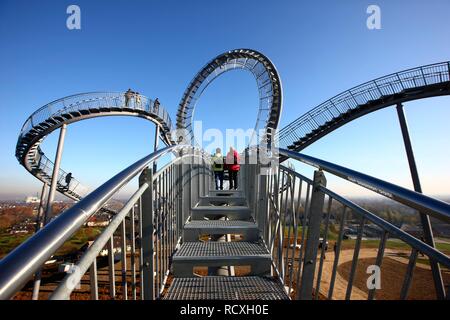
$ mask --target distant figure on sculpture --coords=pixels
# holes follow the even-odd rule
[[[130,100],[133,96],[134,92],[129,88],[125,93],[125,107],[129,107],[129,104]]]
[[[139,92],[136,92],[135,95],[135,99],[136,107],[140,107],[141,103],[141,96]]]
[[[220,148],[217,148],[215,153],[212,158],[212,167],[214,172],[215,184],[215,189],[218,190],[223,190],[224,170],[223,156],[222,156]],[[220,185],[219,187],[219,183],[220,181]]]
[[[65,188],[69,189],[69,186],[72,179],[72,174],[70,171],[66,176],[65,178],[66,186]]]
[[[154,102],[154,113],[157,114],[158,114],[159,110],[160,103],[158,98],[156,98]]]
[[[229,175],[229,188],[230,190],[239,188],[238,187],[238,173],[240,169],[240,164],[239,166],[240,158],[238,152],[231,147],[230,147],[229,151],[226,157],[226,164],[228,169]]]

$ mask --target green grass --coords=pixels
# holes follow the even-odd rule
[[[88,241],[94,240],[101,232],[100,228],[83,227],[55,253],[58,255],[64,255],[78,250]],[[33,235],[31,234],[10,234],[5,232],[0,234],[0,258],[6,255],[23,242],[27,239]]]
[[[386,248],[390,249],[405,250],[411,250],[410,246],[402,241],[393,239],[386,242]],[[329,231],[327,236],[327,240],[332,244],[338,239],[338,231],[334,225],[330,225]],[[377,249],[379,246],[380,240],[363,240],[361,244],[361,248],[370,248]],[[450,255],[450,243],[438,242],[437,241],[436,246],[437,249],[445,254]],[[354,248],[356,240],[349,239],[347,240],[343,240],[342,245],[342,249],[350,249]],[[298,241],[300,240],[303,231],[307,232],[307,227],[298,226],[297,233],[298,231]],[[289,227],[285,227],[284,236],[287,237],[289,233]],[[294,232],[291,226],[290,236],[293,238]],[[321,236],[324,232],[324,226],[321,226]]]
[[[0,233],[0,257],[4,256],[10,252],[16,247],[26,240],[26,239],[30,237],[30,234],[18,234]]]

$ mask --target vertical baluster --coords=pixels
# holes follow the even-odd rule
[[[333,200],[329,195],[328,198],[328,204],[327,208],[326,219],[324,228],[324,232],[321,250],[321,254],[320,259],[315,292],[315,297],[314,295],[315,300],[318,300],[320,292],[321,278],[323,269],[323,265],[327,248],[327,244],[329,225],[330,220],[331,210]]]
[[[142,211],[142,197],[140,197],[139,200],[139,213],[138,211],[139,219],[138,229],[139,231],[139,252],[140,250],[139,259],[139,267],[140,287],[140,294],[141,300],[144,300],[144,289],[143,268],[144,264],[143,253],[143,246],[142,248],[143,240],[142,242],[143,236],[143,229],[142,220],[143,216]]]
[[[380,241],[375,264],[376,265],[380,268],[381,268],[383,256],[384,256],[384,252],[388,234],[385,230],[382,234]],[[375,292],[376,288],[369,290],[368,296],[368,300],[373,300],[375,295]]]
[[[122,246],[121,251],[122,249],[122,297],[124,300],[128,300],[127,276],[127,252],[126,231],[126,218],[124,218],[121,225],[121,234]]]
[[[159,289],[161,286],[163,275],[163,267],[164,269],[163,263],[164,255],[163,257],[162,234],[162,224],[163,220],[162,205],[162,177],[161,174],[158,178],[158,186],[157,188],[158,192],[156,196],[158,200],[158,207],[157,211],[158,213],[157,224],[158,236],[157,234],[158,248],[158,274],[157,272],[158,278],[158,283],[157,287],[158,291],[154,293],[156,293],[157,297],[159,296]]]
[[[115,276],[114,255],[114,236],[113,234],[108,242],[108,253],[109,273],[109,287],[110,295],[111,299],[114,299],[116,294],[115,289]]]
[[[131,230],[131,257],[130,261],[131,265],[131,272],[132,280],[131,284],[132,290],[132,299],[135,300],[137,299],[136,284],[136,268],[135,257],[136,253],[135,242],[135,205],[134,205],[130,212]]]
[[[414,248],[413,247],[410,255],[409,260],[409,261],[406,272],[400,295],[400,299],[403,300],[407,299],[407,298],[411,284],[413,277],[414,270],[416,265],[418,254],[418,250]]]
[[[306,230],[306,226],[307,218],[309,214],[309,210],[310,206],[309,201],[311,190],[311,185],[307,182],[307,186],[305,202],[305,207],[302,219],[302,232],[299,252],[298,261],[298,268],[296,277],[297,281],[297,286],[296,291],[297,297],[298,297],[300,293],[301,283],[301,279],[300,277],[302,273],[302,269],[303,255],[305,240]]]
[[[295,244],[293,243],[291,244],[291,232],[295,223],[297,222],[295,215],[294,199],[294,195],[296,183],[296,177],[292,175],[289,183],[290,199],[289,207],[291,212],[291,217],[290,222],[288,227],[288,231],[286,247],[285,254],[285,267],[287,268],[285,272],[288,276],[288,284],[289,288],[292,277],[292,272],[294,265],[294,260],[289,261],[289,253],[291,245],[294,247],[293,250],[295,250]],[[285,209],[287,210],[288,205]]]
[[[90,275],[89,277],[90,279],[90,294],[91,300],[98,300],[98,283],[97,270],[97,266],[96,259],[94,259],[89,271]]]
[[[328,295],[328,299],[331,300],[332,298],[336,276],[341,246],[344,230],[345,219],[347,208],[348,207],[344,206],[342,216],[341,215],[340,228],[339,235],[337,241],[335,252],[335,257],[333,265],[332,275],[331,277],[329,291]]]
[[[294,237],[292,250],[291,257],[292,265],[290,274],[289,287],[289,293],[290,293],[293,286],[293,280],[294,282],[293,273],[296,264],[295,263],[295,254],[297,249],[298,231],[298,227],[300,215],[301,199],[302,190],[303,182],[300,178],[299,180],[299,188],[297,196],[297,204],[295,212],[296,212],[294,227],[293,231],[294,233]],[[298,283],[298,278],[296,279],[297,283]]]
[[[281,169],[279,165],[278,170],[278,176],[282,175],[281,190],[281,196],[279,197],[277,205],[278,209],[278,226],[277,231],[278,235],[277,256],[277,267],[280,273],[280,277],[284,282],[284,277],[283,254],[284,232],[283,226],[284,228],[284,216],[282,212],[282,205],[284,197],[284,192],[283,187],[284,189],[285,174],[281,172]]]
[[[365,218],[361,217],[358,233],[355,245],[354,253],[352,263],[350,274],[349,276],[345,299],[348,300],[351,298],[351,294],[353,286],[353,283],[357,265],[361,245],[362,237],[364,229]]]
[[[169,244],[168,225],[169,221],[168,200],[168,170],[165,170],[164,175],[164,276],[163,281],[165,281],[165,276],[168,269],[168,264],[169,260],[168,258],[169,248]]]

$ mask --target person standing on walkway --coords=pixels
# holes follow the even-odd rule
[[[129,104],[130,100],[133,96],[133,92],[130,88],[125,92],[124,97],[125,95],[125,107],[129,107]]]
[[[215,189],[218,190],[223,190],[224,169],[223,157],[221,153],[221,149],[217,148],[215,153],[212,158],[212,168],[214,172],[215,182]]]
[[[153,109],[154,114],[158,115],[159,111],[159,109],[160,103],[158,98],[156,98],[154,102]]]
[[[238,152],[231,147],[226,157],[226,163],[228,168],[229,176],[229,184],[230,184],[229,188],[230,190],[234,189],[237,190],[238,186],[238,173],[240,169],[240,165],[239,164],[240,160]]]
[[[135,100],[136,108],[140,108],[141,102],[141,96],[139,92],[136,92],[135,95]]]

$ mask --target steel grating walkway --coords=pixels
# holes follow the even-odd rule
[[[175,278],[172,283],[168,291],[164,297],[165,300],[257,300],[285,300],[289,299],[282,285],[277,278],[269,277],[258,277],[254,276],[238,277],[231,277],[209,276],[210,277],[190,278]]]
[[[174,256],[174,260],[185,258],[197,258],[199,259],[207,257],[242,257],[269,256],[270,255],[267,249],[263,244],[247,242],[184,242]]]

